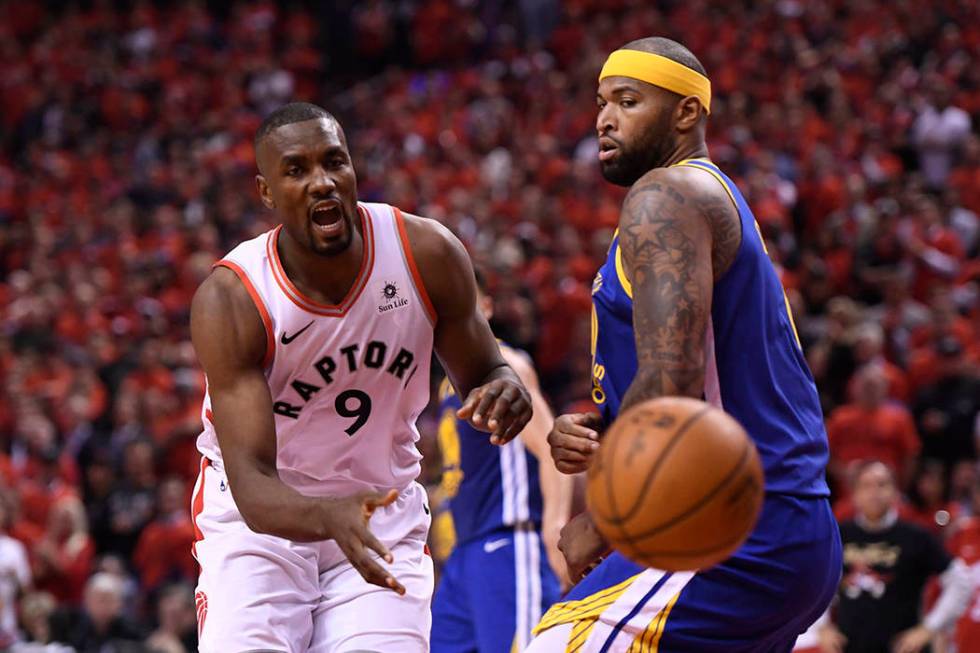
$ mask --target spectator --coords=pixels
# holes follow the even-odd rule
[[[53,641],[73,646],[78,653],[123,653],[124,642],[142,642],[142,635],[138,628],[121,616],[123,609],[123,589],[121,580],[112,574],[98,573],[91,577],[85,586],[83,607],[79,609],[64,610],[53,615],[51,628]]]
[[[915,121],[912,129],[914,142],[918,150],[919,164],[927,183],[932,189],[939,190],[945,187],[947,179],[971,127],[969,113],[951,104],[951,90],[947,84],[937,80],[932,88],[930,99]]]
[[[872,364],[860,369],[855,378],[855,402],[839,407],[831,413],[827,423],[831,457],[829,472],[838,492],[845,489],[849,475],[849,467],[867,459],[879,458],[894,471],[904,487],[910,479],[920,444],[911,415],[902,405],[886,402],[887,380],[883,371],[879,366]]]
[[[81,598],[83,587],[90,572],[95,549],[87,528],[87,521],[81,501],[70,495],[59,500],[51,509],[47,531],[32,551],[34,561],[33,574],[38,588],[47,591],[58,599],[69,605],[76,605]]]
[[[142,532],[133,556],[133,563],[140,575],[140,584],[145,591],[154,592],[164,581],[173,580],[195,581],[197,576],[197,564],[189,554],[195,538],[194,529],[187,506],[189,500],[182,480],[172,477],[163,481],[159,488],[157,506],[157,516]]]
[[[178,583],[163,588],[160,593],[157,608],[157,628],[146,641],[148,648],[163,653],[189,653],[197,650],[197,620],[193,587],[185,583]]]
[[[902,517],[919,525],[939,538],[943,537],[945,529],[961,516],[957,506],[948,501],[947,470],[942,461],[924,458],[920,460],[910,486],[908,510]]]
[[[973,579],[962,560],[952,560],[933,536],[917,526],[899,519],[897,509],[899,494],[892,470],[883,463],[874,460],[860,466],[855,475],[854,500],[857,511],[855,518],[841,524],[841,535],[844,546],[844,569],[834,616],[820,629],[821,649],[846,653],[918,653],[940,632],[953,624],[965,610],[974,589]],[[943,592],[933,608],[923,619],[919,618],[919,608],[925,583],[930,577],[942,574]]]
[[[0,647],[9,646],[19,638],[16,609],[18,600],[22,593],[30,590],[32,582],[30,565],[24,545],[10,535],[11,516],[4,501],[0,500]]]
[[[968,608],[960,618],[953,637],[957,652],[964,653],[980,650],[980,517],[976,516],[960,520],[956,525],[946,545],[950,555],[962,559],[970,568],[976,588]],[[974,514],[980,514],[980,482],[976,482],[972,489]]]
[[[941,460],[951,465],[961,459],[974,457],[973,424],[980,409],[980,375],[973,364],[965,358],[963,347],[955,337],[947,336],[940,339],[935,346],[935,380],[918,391],[914,407],[918,429],[923,439],[923,455]]]
[[[50,594],[46,592],[32,592],[25,595],[20,602],[20,623],[25,641],[39,645],[45,645],[52,643],[50,624],[50,620],[57,607],[56,599]],[[26,653],[27,648],[22,649]]]
[[[115,553],[128,560],[132,555],[142,530],[152,519],[156,495],[156,478],[154,466],[154,451],[152,443],[146,440],[136,440],[126,444],[123,450],[122,467],[122,478],[109,498],[109,515],[112,538],[108,544],[107,551]]]

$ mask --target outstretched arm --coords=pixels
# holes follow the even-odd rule
[[[471,261],[462,244],[445,227],[434,221],[405,213],[404,224],[422,280],[436,313],[435,350],[459,395],[466,398],[458,414],[461,419],[466,419],[477,429],[490,432],[493,444],[504,444],[517,436],[531,418],[532,408],[529,394],[514,371],[502,358],[499,348],[486,320],[478,308],[476,283]]]
[[[621,411],[643,401],[666,395],[678,395],[701,398],[704,390],[705,361],[704,344],[711,306],[713,284],[711,231],[707,220],[678,173],[669,169],[657,169],[646,174],[629,191],[621,213],[619,242],[626,275],[632,287],[634,334],[638,363],[637,373],[623,399]]]

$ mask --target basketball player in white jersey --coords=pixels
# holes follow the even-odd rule
[[[197,597],[201,652],[207,653],[282,652],[428,652],[433,569],[424,543],[430,519],[424,491],[414,480],[420,471],[415,420],[429,400],[429,362],[434,348],[458,391],[468,398],[458,413],[500,444],[516,436],[532,415],[528,394],[504,359],[477,304],[473,267],[462,245],[441,225],[386,205],[357,202],[355,176],[342,128],[330,114],[315,105],[296,103],[277,110],[265,120],[256,135],[257,183],[262,202],[280,217],[282,225],[231,250],[197,291],[191,309],[192,339],[208,380],[199,448],[204,457],[192,504],[197,540],[193,549],[201,568]]]

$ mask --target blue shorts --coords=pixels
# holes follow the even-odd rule
[[[641,567],[614,552],[568,593],[562,602],[552,607],[535,630],[539,632],[560,624],[573,624],[566,651],[577,653],[603,653],[632,650],[672,653],[695,651],[702,653],[789,653],[797,637],[823,613],[837,590],[842,567],[840,534],[827,499],[804,499],[781,495],[769,495],[755,531],[736,554],[718,566],[699,572],[667,572]]]
[[[544,612],[560,595],[559,583],[548,563],[543,544],[537,530],[500,530],[458,545],[447,559],[433,600],[431,646],[431,653],[508,653],[515,642],[521,651],[531,639],[530,633]]]

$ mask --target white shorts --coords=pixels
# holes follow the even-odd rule
[[[430,603],[434,585],[433,564],[425,546],[430,521],[425,490],[415,482],[405,490],[392,505],[378,510],[371,518],[369,529],[391,550],[395,560],[391,566],[378,559],[406,588],[405,596],[365,582],[332,541],[301,543],[250,531],[236,507],[221,468],[205,459],[195,488],[192,507],[197,537],[195,556],[202,567],[196,593],[200,652],[209,653],[275,652],[279,653],[428,652],[431,620]]]

